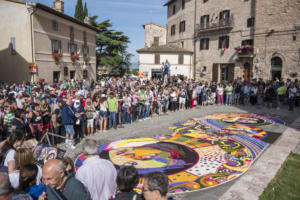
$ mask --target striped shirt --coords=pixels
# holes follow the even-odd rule
[[[12,131],[12,121],[15,117],[13,113],[9,112],[8,114],[7,112],[4,116],[4,122],[5,122],[9,133],[13,132]]]

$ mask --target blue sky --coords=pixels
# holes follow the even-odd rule
[[[99,21],[110,19],[112,23],[115,30],[122,31],[125,35],[129,36],[131,42],[129,45],[128,51],[136,56],[132,60],[132,62],[136,62],[138,59],[137,55],[136,50],[144,47],[144,30],[142,25],[151,21],[162,25],[166,25],[167,17],[166,18],[167,9],[163,5],[167,0],[82,0],[84,5],[85,1],[87,2],[88,11],[90,16],[97,15]],[[65,0],[65,13],[71,16],[74,16],[75,8],[77,0]],[[28,1],[32,1],[41,3],[46,5],[52,7],[54,0],[25,0]]]

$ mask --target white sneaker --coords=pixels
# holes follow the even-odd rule
[[[72,149],[73,149],[77,148],[72,144],[71,144],[68,146]]]
[[[69,144],[69,139],[65,139],[65,144]]]

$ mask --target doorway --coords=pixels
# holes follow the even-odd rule
[[[70,71],[70,80],[74,79],[75,77],[75,71]]]
[[[55,83],[59,82],[60,78],[60,71],[54,71],[53,74],[53,82]]]
[[[250,76],[251,70],[250,69],[251,65],[249,63],[245,63],[244,66],[243,77],[244,81],[249,81],[250,80]]]
[[[281,79],[282,69],[282,60],[281,58],[277,56],[278,57],[273,57],[271,60],[271,80],[275,80],[275,78],[278,78],[279,80]]]

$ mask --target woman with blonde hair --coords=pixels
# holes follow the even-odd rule
[[[14,188],[18,188],[19,187],[20,175],[20,170],[22,170],[26,164],[35,164],[35,161],[33,153],[31,149],[27,148],[20,148],[18,149],[17,149],[14,156],[15,162],[15,171],[9,174],[10,181],[11,183]],[[41,183],[42,171],[41,167],[37,165],[38,171],[36,179],[36,184],[38,185]]]
[[[87,126],[88,136],[92,135],[93,137],[94,133],[94,117],[95,107],[94,107],[92,102],[90,98],[89,97],[86,101],[84,110],[85,110],[86,117],[87,121]]]

